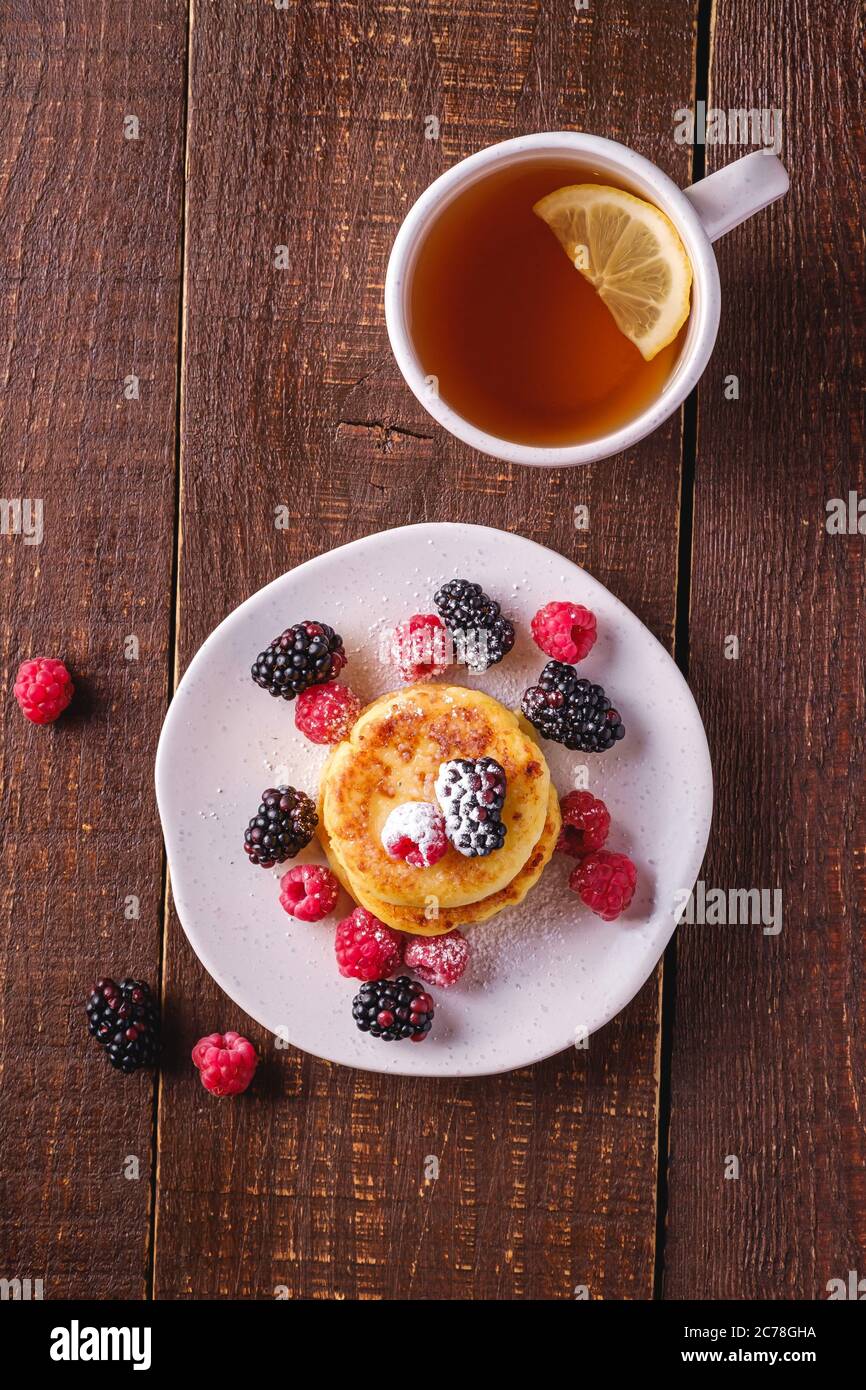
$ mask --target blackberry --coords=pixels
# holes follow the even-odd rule
[[[521,701],[522,711],[531,724],[546,738],[561,743],[570,750],[588,752],[605,751],[624,736],[625,730],[618,712],[613,708],[602,687],[577,676],[573,667],[557,661],[549,661],[541,672],[538,685],[526,690]]]
[[[458,651],[462,647],[461,657],[471,669],[483,670],[501,661],[514,645],[515,631],[512,622],[501,614],[500,605],[485,594],[479,584],[462,579],[454,579],[441,587],[434,596],[435,605],[448,630],[457,638]]]
[[[89,1032],[105,1050],[111,1065],[128,1075],[142,1067],[156,1065],[159,1045],[159,1021],[157,1005],[147,984],[132,978],[125,979],[118,984],[111,977],[98,980],[85,1005]]]
[[[484,757],[474,760],[458,759],[441,764],[435,784],[436,795],[445,818],[446,835],[456,850],[465,857],[484,857],[501,848],[504,842],[507,828],[500,818],[506,791],[506,777],[503,767],[492,758]]]
[[[310,841],[318,823],[318,818],[313,801],[304,793],[288,786],[264,790],[257,814],[250,821],[244,835],[244,848],[252,863],[267,868],[296,856]]]
[[[420,983],[402,975],[395,980],[383,979],[364,983],[353,1000],[352,1012],[357,1028],[385,1041],[399,1041],[408,1038],[415,1042],[423,1041],[432,1026],[434,1011],[433,999]]]
[[[341,637],[328,624],[306,621],[287,629],[270,643],[267,649],[259,654],[251,668],[252,679],[273,696],[291,700],[307,688],[334,680],[346,664],[347,660]]]

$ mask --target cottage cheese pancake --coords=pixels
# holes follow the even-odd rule
[[[324,769],[320,789],[320,818],[334,854],[359,896],[414,909],[423,908],[431,897],[437,898],[440,910],[476,903],[506,888],[527,862],[542,835],[548,813],[550,774],[541,749],[520,728],[516,716],[487,694],[457,686],[415,685],[379,698],[361,714],[348,739],[336,747]],[[408,801],[435,801],[435,782],[443,761],[494,758],[505,771],[507,789],[501,817],[507,828],[503,847],[484,857],[464,857],[451,846],[438,862],[422,871],[388,855],[380,839],[383,825],[395,807]]]
[[[554,851],[561,827],[559,803],[555,789],[551,785],[548,795],[547,816],[542,834],[525,864],[505,887],[473,904],[441,909],[436,917],[428,917],[428,906],[408,907],[385,902],[365,893],[349,877],[344,866],[338,859],[321,820],[317,832],[333,872],[349,895],[388,926],[414,935],[435,936],[487,920],[504,909],[519,904],[538,880]]]

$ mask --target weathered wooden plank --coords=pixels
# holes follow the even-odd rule
[[[863,96],[852,66],[859,12],[854,4],[732,4],[722,0],[715,6],[710,102],[720,108],[780,107],[784,118],[783,152],[793,181],[788,199],[733,233],[717,247],[725,296],[719,345],[699,395],[690,653],[690,678],[706,719],[718,777],[715,829],[703,875],[708,887],[782,890],[782,930],[766,935],[761,926],[696,926],[679,931],[665,1293],[683,1298],[826,1298],[829,1281],[863,1265],[866,1224],[863,990],[863,875],[864,536],[828,534],[826,502],[865,489],[861,405],[863,382],[862,181],[855,147]],[[729,162],[741,149],[709,147],[709,168]],[[724,378],[739,377],[739,400],[725,399]],[[739,638],[739,659],[724,659],[728,635]],[[724,1177],[728,1154],[739,1159],[739,1179]]]
[[[0,1275],[42,1281],[44,1297],[142,1297],[146,1289],[153,1119],[152,1077],[118,1077],[87,1038],[82,1002],[101,973],[141,973],[156,984],[160,933],[162,850],[152,786],[153,753],[167,693],[174,509],[176,384],[184,120],[186,18],[183,6],[164,0],[152,4],[67,2],[2,8],[2,99],[0,115],[0,444],[3,498],[40,500],[44,533],[40,545],[3,534],[2,671],[7,692],[20,659],[38,653],[64,656],[79,687],[73,709],[50,729],[25,724],[9,694],[0,732],[5,873],[0,892],[3,1036],[0,1118]],[[123,1177],[128,1155],[139,1159],[139,1181]],[[125,638],[138,638],[139,660],[126,660]],[[127,115],[139,120],[138,140],[123,135]],[[129,895],[141,900],[138,919],[124,917]],[[124,381],[138,377],[138,399],[125,397]]]

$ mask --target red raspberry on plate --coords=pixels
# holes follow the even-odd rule
[[[409,865],[416,868],[430,867],[441,859],[448,847],[445,818],[436,806],[431,803],[410,801],[403,803],[394,808],[387,818],[381,832],[381,839],[386,852],[393,858],[403,859]]]
[[[448,988],[459,980],[465,970],[469,957],[469,944],[461,932],[455,929],[449,933],[434,937],[413,937],[406,946],[404,954],[404,964],[428,984]]]
[[[585,658],[595,643],[597,635],[597,622],[594,614],[584,606],[566,602],[553,601],[545,605],[536,613],[531,622],[532,636],[541,650],[556,660],[571,665]]]
[[[242,1093],[247,1089],[253,1078],[258,1060],[254,1047],[247,1039],[232,1030],[224,1034],[214,1033],[199,1040],[192,1050],[192,1060],[199,1071],[202,1084],[210,1093],[220,1097]]]
[[[364,908],[356,907],[352,914],[338,924],[335,939],[335,951],[340,975],[370,982],[385,977],[394,971],[402,960],[403,944],[401,935],[387,926]]]
[[[292,868],[283,877],[280,884],[280,903],[287,913],[303,921],[314,922],[321,920],[332,912],[336,904],[339,892],[339,884],[332,871],[322,865],[305,863]]]
[[[57,658],[35,657],[24,661],[19,667],[14,685],[14,695],[22,711],[29,721],[42,725],[51,723],[67,708],[74,694],[74,686],[65,664]]]
[[[611,819],[604,802],[585,790],[577,790],[569,793],[561,800],[562,828],[556,847],[558,851],[577,857],[601,849],[608,837]]]
[[[348,686],[332,683],[310,687],[297,696],[295,710],[296,727],[311,741],[317,744],[335,745],[347,737],[361,710],[361,701]]]
[[[568,884],[592,911],[607,921],[612,921],[622,913],[631,903],[635,889],[637,876],[635,866],[625,854],[600,850],[584,857],[571,873]]]
[[[443,673],[451,663],[452,657],[450,637],[441,619],[436,615],[416,614],[400,623],[392,633],[392,654],[398,667],[401,679],[407,683],[424,681]]]

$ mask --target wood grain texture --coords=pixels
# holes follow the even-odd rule
[[[674,1045],[665,1294],[685,1298],[827,1298],[827,1282],[866,1262],[866,1055],[864,819],[864,535],[828,535],[826,501],[866,491],[861,412],[863,383],[863,194],[858,158],[863,92],[857,77],[859,7],[852,3],[735,4],[722,0],[715,7],[710,99],[718,107],[780,106],[784,113],[784,158],[793,179],[789,198],[726,237],[718,247],[724,302],[719,345],[700,390],[689,674],[709,731],[717,778],[716,824],[703,876],[710,886],[782,888],[782,933],[765,936],[759,926],[696,926],[679,932]],[[728,372],[740,376],[740,400],[725,400],[722,385]],[[740,150],[709,148],[709,169],[730,161]],[[739,660],[724,660],[725,635],[739,636]],[[725,1155],[739,1157],[740,1179],[724,1180]]]
[[[579,15],[567,4],[291,5],[286,11],[239,1],[196,5],[192,26],[188,154],[179,671],[219,620],[260,585],[314,554],[383,527],[428,519],[469,520],[519,531],[586,565],[670,644],[673,629],[681,441],[678,419],[628,456],[576,472],[534,472],[486,461],[439,432],[410,395],[391,360],[382,315],[383,274],[396,227],[418,193],[457,158],[500,138],[532,130],[573,126],[624,137],[685,183],[690,155],[673,141],[673,110],[691,101],[694,5],[597,5]],[[567,1298],[583,1283],[594,1297],[648,1298],[652,1292],[656,1179],[658,975],[590,1047],[532,1069],[483,1081],[412,1081],[353,1073],[274,1046],[209,980],[172,917],[166,948],[166,1001],[175,1030],[160,1100],[160,1151],[154,1287],[156,1297],[271,1297],[281,1285],[294,1297]],[[244,1027],[266,1057],[254,1092],[238,1103],[215,1105],[204,1095],[185,1058],[196,1037],[218,1025]],[[590,530],[576,533],[571,516],[578,501],[590,506]],[[275,507],[289,506],[292,529],[274,530]],[[439,141],[424,139],[425,116],[441,120]],[[439,1158],[440,1177],[425,1184],[426,1155]],[[288,270],[274,268],[276,247],[288,247]]]
[[[155,741],[166,700],[174,511],[176,382],[186,17],[182,6],[162,0],[143,7],[128,0],[4,6],[0,20],[0,445],[4,499],[42,499],[44,539],[30,546],[20,534],[0,536],[3,602],[0,641],[3,689],[9,693],[19,660],[37,653],[63,656],[78,686],[74,708],[50,729],[26,724],[9,695],[0,731],[4,868],[0,905],[0,1036],[0,1277],[44,1280],[44,1297],[143,1297],[146,1288],[153,1125],[152,1080],[147,1074],[123,1082],[87,1038],[82,1002],[99,974],[139,972],[157,982],[162,851],[151,781]],[[139,140],[124,139],[125,115],[139,117]],[[122,1176],[127,1155],[140,1159],[139,1181]],[[124,378],[139,376],[139,399],[124,399]],[[138,637],[139,661],[125,660],[124,638]],[[127,895],[141,899],[138,920],[124,918]]]

